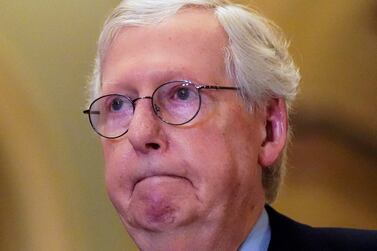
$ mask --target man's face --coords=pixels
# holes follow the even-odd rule
[[[131,234],[137,235],[138,231],[168,231],[174,229],[184,229],[193,226],[224,226],[241,223],[239,218],[248,221],[258,217],[255,212],[263,207],[264,198],[261,180],[261,168],[258,162],[258,156],[264,140],[265,123],[262,113],[257,110],[249,113],[235,91],[227,90],[201,90],[202,104],[200,112],[194,120],[185,125],[174,126],[163,123],[153,112],[149,98],[139,100],[127,134],[117,139],[103,139],[103,144],[106,166],[106,182],[109,195],[124,223]],[[204,10],[191,10],[187,9],[157,25],[142,27],[125,27],[117,37],[108,51],[103,65],[102,94],[117,93],[126,95],[132,98],[150,96],[157,87],[165,82],[175,80],[190,80],[194,82],[214,85],[233,86],[232,81],[225,75],[224,55],[229,40],[212,13]]]

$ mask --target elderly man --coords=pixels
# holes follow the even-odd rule
[[[127,0],[120,3],[106,22],[98,44],[99,48],[91,86],[92,93],[90,109],[86,110],[93,128],[102,138],[106,167],[106,182],[109,196],[129,233],[141,250],[171,251],[190,250],[356,250],[367,250],[376,237],[376,233],[345,230],[321,230],[297,223],[279,214],[267,205],[275,199],[284,167],[283,163],[288,134],[288,113],[290,105],[295,96],[300,76],[287,50],[287,44],[276,27],[252,10],[220,0]]]

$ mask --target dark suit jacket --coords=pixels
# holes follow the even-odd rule
[[[377,231],[334,228],[316,228],[296,222],[277,212],[269,206],[266,206],[266,210],[268,214],[271,228],[271,238],[268,251],[377,251]]]

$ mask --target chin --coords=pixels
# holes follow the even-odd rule
[[[192,185],[187,179],[173,177],[152,177],[139,182],[135,187],[128,202],[126,210],[117,211],[123,216],[123,221],[129,226],[135,228],[140,228],[151,231],[164,231],[188,224],[194,220],[200,207],[198,200]]]
[[[130,209],[124,219],[122,219],[127,227],[129,226],[133,229],[141,229],[145,231],[156,232],[162,232],[171,230],[184,225],[193,220],[192,215],[184,209],[179,207],[173,203],[165,202],[159,202],[158,204],[152,204],[142,205],[138,207]]]

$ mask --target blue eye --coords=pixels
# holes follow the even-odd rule
[[[124,104],[124,101],[120,98],[114,98],[111,102],[111,108],[110,106],[111,111],[120,111],[122,108]]]
[[[178,89],[176,93],[176,96],[179,97],[177,98],[181,100],[185,100],[189,99],[190,95],[190,90],[187,88],[183,88],[183,87],[179,89]]]

